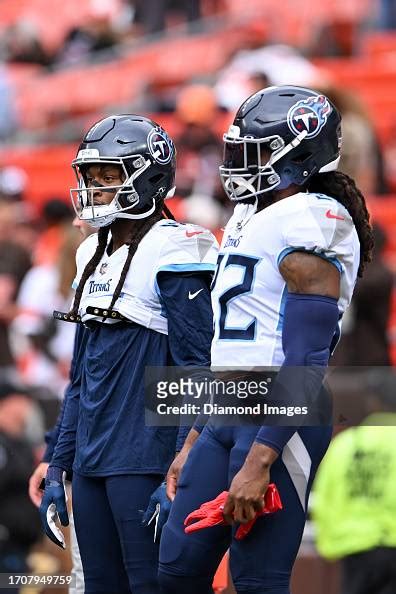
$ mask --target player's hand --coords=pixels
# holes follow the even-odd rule
[[[166,486],[167,484],[166,492],[168,497],[172,502],[174,499],[176,494],[178,481],[183,468],[188,457],[190,451],[201,434],[195,429],[191,428],[182,448],[177,454],[168,471],[166,479]]]
[[[69,522],[68,514],[66,505],[67,497],[65,487],[65,481],[66,473],[63,469],[53,466],[49,466],[46,476],[45,483],[45,489],[40,507],[40,514],[42,523],[46,534],[55,544],[64,549],[66,548],[64,537],[60,529],[56,526],[55,522],[59,518],[60,522],[63,526],[67,526]]]
[[[168,471],[166,479],[166,493],[169,499],[172,501],[174,500],[176,494],[178,481],[182,470],[187,459],[189,452],[189,448],[183,448],[176,456],[171,465]]]
[[[154,543],[159,540],[162,529],[168,518],[172,503],[167,496],[166,491],[166,483],[164,482],[153,492],[150,498],[148,506],[143,516],[142,523],[147,526],[154,523]]]
[[[275,451],[268,447],[258,443],[254,443],[241,469],[235,476],[229,489],[229,494],[224,507],[223,514],[226,521],[230,524],[236,522],[244,524],[254,519],[256,512],[261,511],[264,505],[264,495],[270,482],[270,469],[271,465],[278,455]]]
[[[28,490],[29,496],[32,502],[36,507],[40,506],[44,492],[40,487],[41,483],[46,476],[49,463],[41,462],[36,468],[31,476],[29,480],[29,488]]]

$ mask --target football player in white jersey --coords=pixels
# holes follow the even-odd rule
[[[212,366],[255,369],[262,366],[281,367],[271,393],[275,403],[281,389],[280,379],[297,369],[297,382],[292,386],[298,403],[306,398],[320,408],[322,375],[339,337],[342,316],[350,302],[356,280],[371,257],[373,239],[364,198],[352,179],[337,170],[342,140],[340,114],[327,98],[311,89],[286,86],[268,88],[254,94],[243,103],[224,138],[224,161],[220,173],[226,194],[235,204],[234,213],[225,229],[212,294],[215,328],[212,350]],[[230,567],[238,594],[289,594],[291,570],[302,538],[309,493],[313,478],[331,438],[331,426],[305,426],[300,416],[292,424],[230,427],[210,419],[203,429],[197,425],[190,433],[180,454],[171,467],[167,477],[168,493],[174,502],[162,536],[160,555],[160,584],[165,594],[209,594],[214,572],[225,551],[230,547]],[[187,515],[225,490],[230,491],[223,510],[224,519],[230,524],[185,534],[183,522]],[[259,517],[245,540],[234,539],[236,524],[249,522],[262,507],[264,494],[270,481],[277,485],[284,508],[273,515]],[[312,385],[304,382],[307,369],[319,370]]]
[[[116,115],[101,120],[86,133],[73,164],[79,186],[71,192],[77,215],[99,230],[84,241],[78,249],[74,301],[70,313],[55,312],[58,318],[81,324],[81,339],[76,341],[74,367],[54,451],[48,468],[40,510],[46,534],[58,545],[64,547],[63,535],[55,523],[57,513],[62,525],[68,524],[63,477],[72,471],[73,511],[76,531],[84,572],[85,592],[155,594],[159,592],[157,580],[158,539],[153,539],[154,525],[142,526],[143,513],[149,502],[162,512],[169,505],[162,482],[174,455],[183,445],[186,428],[145,426],[144,378],[146,366],[187,365],[208,365],[213,331],[210,288],[218,251],[214,236],[204,228],[175,222],[163,201],[174,192],[175,148],[167,133],[153,121],[137,115]],[[157,519],[156,527],[165,519],[163,513]]]

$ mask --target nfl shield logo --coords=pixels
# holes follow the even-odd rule
[[[104,275],[106,272],[108,265],[108,263],[102,263],[100,267],[99,272],[102,275]]]

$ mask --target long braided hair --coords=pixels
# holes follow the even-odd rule
[[[371,261],[374,244],[373,233],[370,221],[370,216],[367,209],[364,196],[356,185],[354,180],[346,174],[338,171],[315,174],[307,183],[306,187],[309,192],[325,194],[338,200],[347,210],[351,216],[359,238],[360,244],[360,263],[358,272],[358,276],[361,277],[364,271],[365,265]]]
[[[155,223],[164,218],[164,213],[167,218],[174,220],[174,216],[162,200],[157,203],[155,211],[151,216],[146,218],[137,226],[131,231],[130,240],[128,244],[128,254],[126,259],[118,282],[113,295],[111,303],[108,309],[111,313],[113,307],[120,295],[132,260],[142,239],[152,227]],[[75,294],[73,305],[69,314],[72,316],[77,317],[80,304],[85,284],[89,277],[92,275],[102,258],[107,246],[110,227],[106,226],[99,229],[98,234],[98,244],[95,252],[85,267],[77,288]]]

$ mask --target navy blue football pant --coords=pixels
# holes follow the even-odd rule
[[[331,427],[309,427],[301,429],[293,437],[271,468],[271,479],[278,487],[284,509],[272,515],[260,517],[246,538],[237,542],[233,536],[235,528],[224,526],[208,528],[188,535],[184,533],[183,521],[188,514],[206,501],[213,499],[222,491],[228,489],[231,481],[242,465],[257,433],[258,427],[227,427],[217,428],[209,424],[205,428],[190,453],[180,478],[177,492],[168,521],[163,530],[160,547],[160,559],[159,580],[162,594],[212,594],[212,583],[215,571],[227,549],[230,548],[230,569],[238,594],[290,594],[289,585],[291,572],[300,544],[305,522],[307,501],[314,474],[328,446],[331,435]]]
[[[163,480],[163,475],[124,475],[95,478],[87,477],[74,473],[72,487],[74,520],[84,573],[85,592],[91,594],[159,594],[159,588],[157,579],[158,559],[158,544],[153,543],[153,527],[142,527],[142,516],[148,504],[150,496]]]

